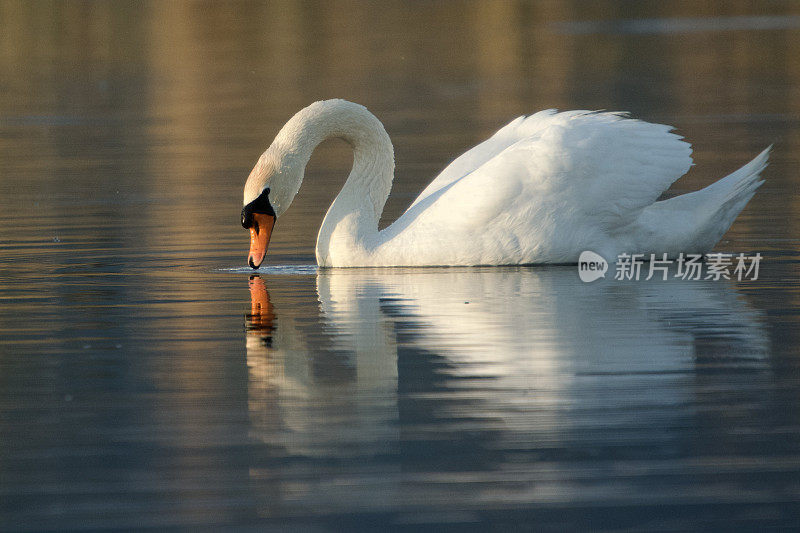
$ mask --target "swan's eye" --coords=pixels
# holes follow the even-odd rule
[[[253,220],[252,213],[245,209],[241,213],[241,220],[242,226],[246,229],[250,228],[253,224]]]
[[[261,213],[276,216],[273,208],[269,201],[269,196],[270,189],[266,188],[259,197],[248,204],[243,209],[241,215],[241,220],[242,226],[246,229],[253,227],[255,223],[254,217],[254,213]]]

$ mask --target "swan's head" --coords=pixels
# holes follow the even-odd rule
[[[264,260],[276,219],[284,213],[291,203],[299,188],[302,177],[302,169],[291,163],[292,159],[289,154],[281,153],[273,144],[259,159],[245,183],[242,216],[242,226],[250,230],[250,247],[248,262],[253,269],[258,268]]]

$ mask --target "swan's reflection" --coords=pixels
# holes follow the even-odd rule
[[[693,369],[690,363],[708,356],[708,347],[741,358],[742,365],[759,359],[765,348],[765,338],[756,314],[739,297],[728,282],[653,281],[580,283],[572,268],[555,268],[398,270],[390,273],[379,271],[322,271],[316,281],[324,319],[337,334],[337,343],[354,353],[395,352],[397,344],[421,346],[445,354],[455,374],[486,376],[515,381],[521,386],[549,388],[557,375],[562,382],[585,372],[628,373]],[[387,339],[386,326],[391,323],[397,332],[399,322],[415,335],[401,339]],[[388,378],[394,376],[386,369],[379,370]]]
[[[482,487],[478,472],[500,472],[526,462],[555,461],[578,454],[619,454],[621,445],[653,451],[691,446],[685,440],[697,437],[682,429],[704,415],[697,408],[697,393],[721,383],[711,368],[736,369],[738,377],[726,375],[725,387],[737,379],[746,385],[749,373],[765,370],[767,341],[758,316],[727,282],[650,281],[581,283],[573,268],[546,268],[323,270],[316,277],[317,306],[299,305],[297,287],[278,276],[267,279],[274,294],[280,292],[285,303],[272,308],[262,279],[251,280],[253,308],[248,318],[247,360],[250,371],[250,410],[254,437],[280,448],[282,456],[351,460],[350,473],[366,464],[382,471],[397,469],[396,480],[359,479],[350,484],[347,494],[307,481],[301,492],[317,505],[341,505],[358,492],[358,501],[366,507],[387,505],[388,500],[420,497],[421,484],[408,483],[408,472],[461,471],[486,498],[498,486]],[[524,498],[569,498],[577,486],[554,481],[560,474],[544,473],[540,464],[535,473],[517,471],[515,483],[537,483],[534,495],[526,485]],[[434,491],[423,496],[431,501],[449,496]]]
[[[297,294],[295,285],[290,292],[277,291],[279,298],[286,296],[286,305],[276,309],[263,279],[257,275],[250,278],[251,312],[245,316],[247,335],[247,361],[249,373],[249,408],[254,436],[260,440],[282,446],[286,454],[304,456],[352,456],[364,453],[380,453],[396,439],[395,390],[397,385],[395,357],[387,362],[383,356],[388,349],[372,352],[375,342],[374,322],[352,324],[347,342],[328,331],[330,325],[321,318],[313,281],[307,288],[311,293]],[[370,347],[365,351],[361,349],[365,343]]]

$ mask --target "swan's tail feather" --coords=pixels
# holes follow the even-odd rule
[[[760,175],[763,170],[767,167],[769,154],[773,146],[769,146],[751,161],[731,174],[698,192],[704,196],[708,218],[704,229],[706,234],[709,249],[713,247],[731,226],[738,215],[764,182]]]
[[[745,191],[754,191],[763,181],[760,177],[760,173],[767,167],[769,154],[772,148],[772,144],[751,161],[739,169],[709,186],[703,190],[712,193],[718,193],[727,190],[725,196],[726,200],[736,198],[744,194],[749,194]]]
[[[642,221],[647,227],[654,228],[653,233],[658,236],[658,251],[667,251],[676,255],[680,252],[703,253],[710,252],[732,225],[736,218],[764,181],[759,175],[766,168],[771,145],[748,163],[731,174],[700,190],[657,202],[645,211]]]

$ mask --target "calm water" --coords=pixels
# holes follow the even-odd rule
[[[0,2],[0,452],[0,530],[147,528],[428,529],[654,530],[794,528],[800,519],[800,233],[797,196],[800,138],[800,10],[794,2],[769,2],[750,9],[728,3],[528,2],[357,3]],[[344,143],[323,144],[312,159],[303,191],[277,226],[266,267],[253,277],[245,266],[248,237],[238,224],[242,184],[257,157],[290,114],[314,100],[338,96],[365,104],[383,120],[395,143],[398,172],[384,221],[391,221],[447,162],[512,118],[542,108],[624,109],[641,118],[673,124],[694,146],[696,167],[673,190],[692,191],[735,169],[772,142],[776,148],[764,184],[717,249],[763,256],[758,280],[580,282],[575,267],[325,271],[313,268],[316,230],[352,163]]]

